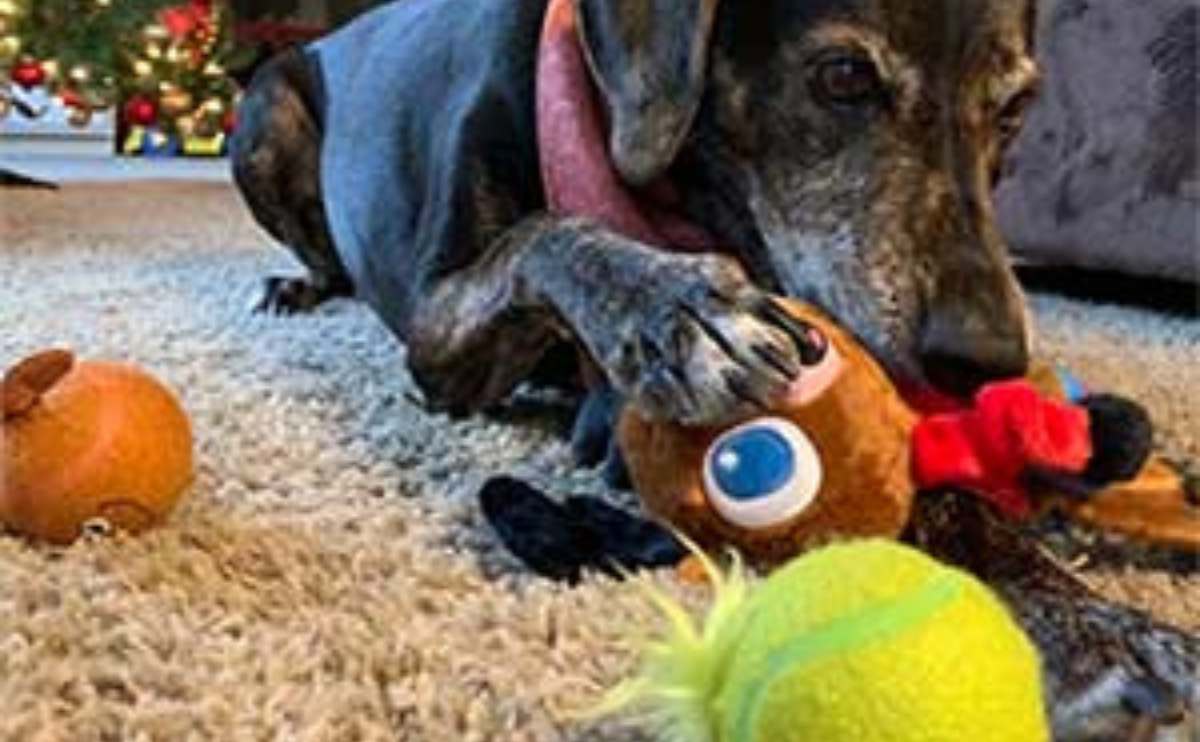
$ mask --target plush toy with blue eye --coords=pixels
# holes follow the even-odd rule
[[[1042,366],[1027,378],[985,386],[970,404],[946,400],[905,401],[877,362],[841,328],[805,304],[780,300],[793,325],[789,334],[802,342],[802,370],[784,397],[768,409],[721,428],[691,427],[649,419],[630,407],[619,419],[618,440],[635,490],[652,518],[707,547],[735,547],[750,560],[764,564],[784,562],[814,545],[855,537],[899,537],[910,526],[919,492],[934,497],[948,489],[973,494],[1004,516],[1023,520],[1051,507],[1092,526],[1186,551],[1200,551],[1200,510],[1195,485],[1150,453],[1151,426],[1143,410],[1133,403],[1106,395],[1093,395],[1054,369]],[[584,568],[610,569],[613,562],[628,567],[668,564],[683,555],[653,524],[589,498],[571,497],[561,504],[514,480],[494,480],[482,492],[483,511],[510,549],[541,574],[576,579]]]
[[[810,306],[781,298],[767,309],[797,343],[803,368],[785,395],[728,427],[696,428],[650,419],[631,407],[623,413],[617,437],[635,488],[652,516],[706,546],[735,546],[753,560],[789,560],[808,544],[850,536],[898,536],[909,523],[918,491],[953,487],[973,493],[1006,515],[1022,518],[1052,500],[1072,516],[1113,530],[1200,550],[1197,505],[1188,499],[1180,478],[1149,457],[1150,427],[1144,413],[1134,404],[1101,395],[1078,400],[1054,373],[992,385],[970,400],[948,400],[926,393],[905,401],[874,359],[843,330]],[[723,241],[689,219],[668,176],[634,190],[619,176],[623,169],[612,161],[603,102],[596,98],[572,2],[556,0],[548,5],[537,61],[537,136],[547,208],[554,214],[585,218],[619,234],[666,251],[722,252]],[[538,571],[575,577],[583,566],[654,563],[668,558],[633,516],[582,498],[553,499],[511,479],[490,481],[481,495],[483,511],[510,549]]]
[[[805,305],[787,305],[795,324],[795,335],[808,343],[801,356],[805,365],[786,396],[769,412],[722,429],[687,427],[648,420],[634,409],[626,410],[619,425],[619,438],[633,484],[648,511],[705,545],[733,545],[756,560],[779,561],[795,556],[805,545],[841,537],[898,535],[907,523],[915,490],[910,465],[910,439],[919,417],[905,404],[881,368],[844,332]]]
[[[769,411],[722,429],[688,427],[649,420],[633,409],[625,411],[618,433],[632,481],[647,511],[706,546],[735,546],[753,560],[772,563],[788,559],[812,545],[849,537],[898,537],[909,524],[917,493],[953,489],[977,495],[1004,515],[1021,520],[1052,507],[1091,525],[1170,546],[1200,551],[1200,512],[1186,483],[1174,470],[1150,455],[1151,425],[1139,406],[1114,397],[1088,394],[1075,379],[1045,366],[1027,378],[984,386],[970,405],[946,400],[905,401],[874,359],[842,329],[806,304],[781,301],[795,324],[793,336],[807,338],[803,369],[787,395]]]

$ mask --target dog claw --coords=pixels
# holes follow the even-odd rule
[[[589,392],[576,415],[571,438],[571,447],[576,463],[582,466],[590,467],[598,464],[604,459],[610,448],[617,417],[621,408],[621,397],[610,387],[605,386]]]
[[[773,346],[765,343],[753,345],[753,351],[758,358],[775,370],[781,375],[789,379],[795,379],[799,374],[801,369],[800,364],[796,363],[794,358],[782,352]]]
[[[1123,668],[1115,668],[1070,699],[1061,699],[1055,704],[1053,716],[1055,739],[1067,742],[1094,742],[1098,740],[1127,740],[1131,742],[1151,742],[1155,740],[1191,739],[1173,733],[1189,724],[1189,711],[1180,690],[1161,678],[1147,675],[1133,675]]]
[[[601,470],[603,480],[609,487],[619,490],[632,490],[632,481],[624,455],[615,436],[610,442],[608,452]]]
[[[342,293],[335,290],[324,290],[306,278],[271,276],[264,280],[262,297],[254,307],[254,313],[259,313],[286,316],[310,312],[327,300]]]
[[[729,261],[710,257],[682,260],[671,264],[671,272],[624,309],[621,325],[600,325],[590,328],[588,344],[605,369],[610,382],[646,417],[691,425],[719,425],[770,406],[803,371],[804,363],[825,353],[810,327],[796,322],[748,283],[744,275]]]
[[[733,395],[744,402],[747,407],[764,410],[769,407],[769,402],[755,386],[747,380],[745,376],[732,371],[726,371],[723,375],[726,386]]]
[[[800,355],[801,363],[805,366],[814,366],[823,360],[828,350],[828,340],[807,323],[786,311],[774,299],[766,298],[759,302],[756,308],[756,314],[785,332],[795,345]]]
[[[1151,719],[1160,724],[1171,725],[1179,724],[1184,720],[1186,713],[1184,701],[1174,689],[1159,679],[1152,677],[1142,677],[1130,680],[1125,686],[1120,697],[1121,703],[1131,714]]]

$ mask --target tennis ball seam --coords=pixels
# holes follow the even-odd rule
[[[734,742],[752,742],[754,729],[764,700],[771,687],[780,677],[793,671],[799,665],[860,646],[891,638],[926,620],[960,596],[963,585],[954,573],[945,573],[933,577],[916,591],[864,609],[848,617],[843,617],[782,647],[769,661],[765,672],[750,687],[737,703],[734,730]]]

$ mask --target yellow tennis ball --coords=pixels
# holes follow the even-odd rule
[[[626,701],[639,696],[654,701],[678,740],[728,742],[1034,742],[1049,739],[1037,652],[996,597],[976,579],[910,548],[889,541],[873,540],[830,546],[792,561],[752,591],[736,566],[731,576],[720,576],[709,565],[719,593],[702,631],[696,629],[683,611],[660,596],[655,597],[672,618],[672,634],[648,648],[643,676],[617,693]]]

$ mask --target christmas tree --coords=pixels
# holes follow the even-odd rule
[[[71,110],[71,122],[85,127],[93,112],[120,106],[123,123],[181,137],[210,137],[232,126],[232,109],[238,89],[225,72],[235,54],[230,13],[221,0],[111,0],[0,0],[0,117],[21,103],[20,91],[45,88]],[[27,116],[37,111],[23,110]]]

